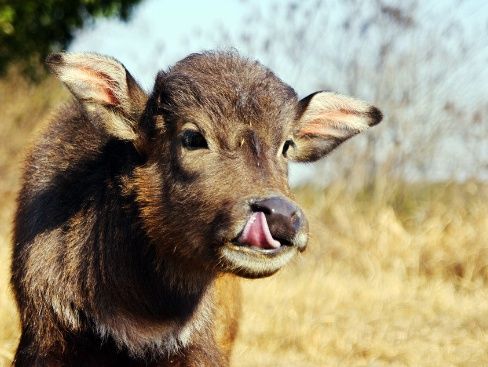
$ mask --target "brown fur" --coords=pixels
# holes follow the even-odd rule
[[[47,61],[77,98],[60,112],[40,138],[27,159],[15,222],[12,282],[21,315],[22,334],[15,360],[17,366],[227,366],[238,327],[240,293],[236,276],[259,277],[271,275],[307,244],[307,224],[298,208],[301,224],[277,253],[270,254],[234,245],[250,215],[252,203],[271,196],[278,196],[293,206],[287,182],[287,156],[300,161],[317,159],[360,130],[341,126],[341,133],[323,137],[324,132],[339,128],[340,120],[324,127],[319,122],[329,123],[331,118],[348,114],[365,118],[364,126],[372,125],[382,119],[367,106],[334,94],[334,102],[341,110],[331,111],[331,105],[321,108],[323,94],[299,102],[294,91],[263,66],[232,53],[205,53],[191,55],[157,76],[154,89],[148,97],[121,64],[114,59],[92,54],[57,54]],[[203,149],[185,149],[180,137],[188,129],[201,132],[209,146]],[[282,152],[286,139],[293,142],[290,152]],[[300,133],[302,129],[313,138]]]

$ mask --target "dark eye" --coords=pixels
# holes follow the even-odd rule
[[[208,148],[208,145],[205,139],[201,133],[197,131],[193,130],[185,130],[181,135],[181,140],[183,147],[184,147],[189,150],[204,149]]]
[[[287,153],[290,147],[293,147],[295,145],[293,141],[293,140],[290,139],[286,141],[285,140],[285,144],[284,142],[282,153],[285,158],[287,157]]]

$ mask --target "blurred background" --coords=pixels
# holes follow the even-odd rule
[[[20,181],[21,163],[25,151],[59,105],[70,99],[59,81],[47,75],[41,61],[51,50],[93,51],[117,57],[149,91],[156,73],[190,53],[206,49],[236,48],[242,55],[259,60],[304,96],[323,88],[375,103],[386,115],[382,124],[342,145],[324,160],[314,165],[292,165],[290,183],[311,220],[311,243],[309,249],[289,267],[267,280],[243,281],[244,295],[243,321],[233,358],[233,366],[488,366],[488,4],[485,0],[403,1],[396,0],[208,1],[127,0],[21,1],[6,0],[0,3],[0,366],[11,364],[19,334],[17,315],[8,285],[11,244],[11,223]]]

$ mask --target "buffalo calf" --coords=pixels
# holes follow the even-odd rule
[[[62,53],[51,55],[47,60],[48,66],[73,94],[73,101],[60,110],[32,148],[27,159],[15,218],[12,283],[21,316],[22,334],[15,358],[15,366],[228,366],[232,344],[237,331],[240,304],[237,277],[259,278],[274,274],[307,246],[308,224],[302,211],[292,199],[287,182],[288,161],[309,162],[319,159],[349,138],[380,122],[382,116],[379,110],[363,102],[331,92],[317,92],[299,101],[294,90],[259,63],[241,57],[233,52],[206,52],[189,56],[157,75],[152,93],[146,94],[120,62],[112,58],[90,53]]]

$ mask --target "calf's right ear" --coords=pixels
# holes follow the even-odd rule
[[[54,53],[45,60],[49,68],[68,88],[71,92],[85,107],[88,112],[98,115],[99,119],[109,134],[120,139],[134,141],[138,139],[138,123],[146,104],[147,95],[121,63],[115,59],[93,53]]]

